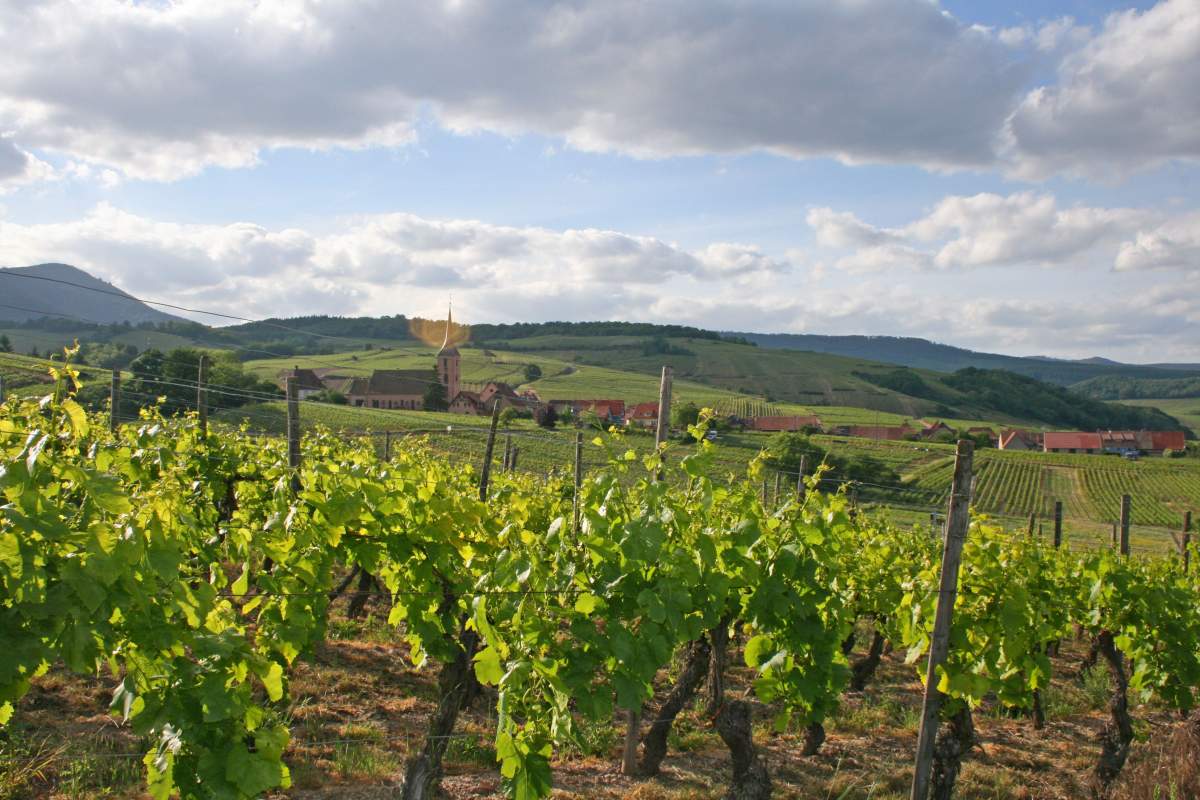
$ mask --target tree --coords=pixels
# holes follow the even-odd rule
[[[552,405],[546,405],[538,408],[535,414],[535,420],[539,426],[548,429],[554,428],[558,418],[557,413]]]
[[[449,403],[446,392],[446,387],[442,384],[438,378],[436,370],[432,370],[431,373],[433,378],[427,386],[423,398],[425,410],[434,411],[444,411],[448,409]]]
[[[520,416],[514,407],[510,406],[503,409],[500,413],[498,420],[499,425],[507,428]]]
[[[0,352],[7,353],[11,353],[13,349],[11,342],[6,334],[0,334]]]
[[[540,379],[543,373],[540,367],[537,364],[531,363],[526,365],[525,364],[524,372],[525,382],[531,382]]]
[[[693,402],[689,402],[675,405],[671,411],[671,424],[674,428],[686,431],[687,428],[697,423],[699,418],[700,410],[698,406]]]

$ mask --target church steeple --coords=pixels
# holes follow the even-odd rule
[[[452,341],[452,308],[448,307],[444,341],[436,357],[436,368],[439,382],[446,388],[446,401],[452,401],[458,395],[460,387],[460,355]]]

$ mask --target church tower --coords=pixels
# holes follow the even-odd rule
[[[460,356],[458,351],[451,341],[451,332],[452,326],[451,309],[448,308],[448,313],[445,332],[444,342],[436,357],[436,368],[439,381],[446,388],[446,398],[447,402],[453,401],[460,391]]]

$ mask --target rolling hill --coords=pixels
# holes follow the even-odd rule
[[[182,318],[155,309],[130,296],[110,283],[104,282],[75,267],[59,263],[45,263],[31,266],[0,269],[0,297],[4,298],[0,310],[0,320],[21,322],[46,316],[45,312],[63,313],[98,324],[185,322]]]
[[[1081,360],[1064,360],[1041,356],[1021,357],[979,352],[911,337],[867,336],[831,336],[808,334],[768,334],[733,332],[728,335],[746,339],[763,348],[799,350],[858,358],[941,372],[952,372],[969,367],[984,369],[1001,369],[1063,386],[1103,376],[1122,376],[1134,378],[1157,379],[1200,377],[1200,370],[1194,364],[1132,365],[1097,357]]]

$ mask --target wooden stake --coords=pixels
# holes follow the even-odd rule
[[[385,431],[384,448],[384,462],[390,462],[391,456],[392,435],[390,431]]]
[[[1036,516],[1031,512],[1028,519],[1027,538],[1032,538],[1034,533]]]
[[[806,487],[804,480],[804,475],[806,464],[806,456],[802,455],[799,463],[799,467],[797,476],[796,489],[797,501],[802,503],[805,499]]]
[[[583,432],[577,432],[575,439],[574,464],[574,486],[573,519],[575,531],[578,535],[580,528],[581,504],[581,497],[580,497],[583,473],[582,461],[583,449]]]
[[[1131,496],[1127,494],[1122,495],[1120,518],[1120,554],[1124,556],[1128,556],[1130,552],[1130,544]]]
[[[506,434],[504,451],[502,458],[502,471],[510,471],[510,459],[512,448],[512,434]]]
[[[776,472],[773,493],[773,506],[777,507],[780,503],[782,484],[782,472]]]
[[[941,568],[940,586],[926,675],[923,706],[910,800],[927,800],[935,739],[939,720],[940,694],[937,689],[937,669],[945,660],[947,655],[963,545],[969,528],[969,489],[972,478],[973,444],[968,440],[958,440],[953,481],[949,505]]]
[[[289,376],[285,378],[286,412],[286,425],[288,444],[288,458],[289,468],[293,471],[292,482],[293,490],[298,491],[300,487],[299,473],[301,462],[300,422],[297,378]]]
[[[659,447],[667,441],[669,430],[673,369],[669,366],[663,366],[662,369],[655,440],[656,448]]]
[[[479,498],[481,502],[486,500],[490,475],[500,408],[499,400],[494,403],[488,436],[485,449],[485,455],[482,467],[479,491]]]
[[[120,389],[121,377],[118,369],[113,369],[112,374],[110,388],[110,427],[112,431],[116,432],[120,424]]]
[[[206,385],[207,381],[208,356],[202,353],[199,358],[197,384],[197,407],[200,432],[203,438],[207,435],[208,414]]]
[[[1056,549],[1061,547],[1062,539],[1063,505],[1061,501],[1056,501],[1054,511],[1054,535],[1053,544]]]
[[[510,455],[510,462],[509,467],[510,471],[514,471],[517,466],[519,451],[520,447],[515,444]]]

